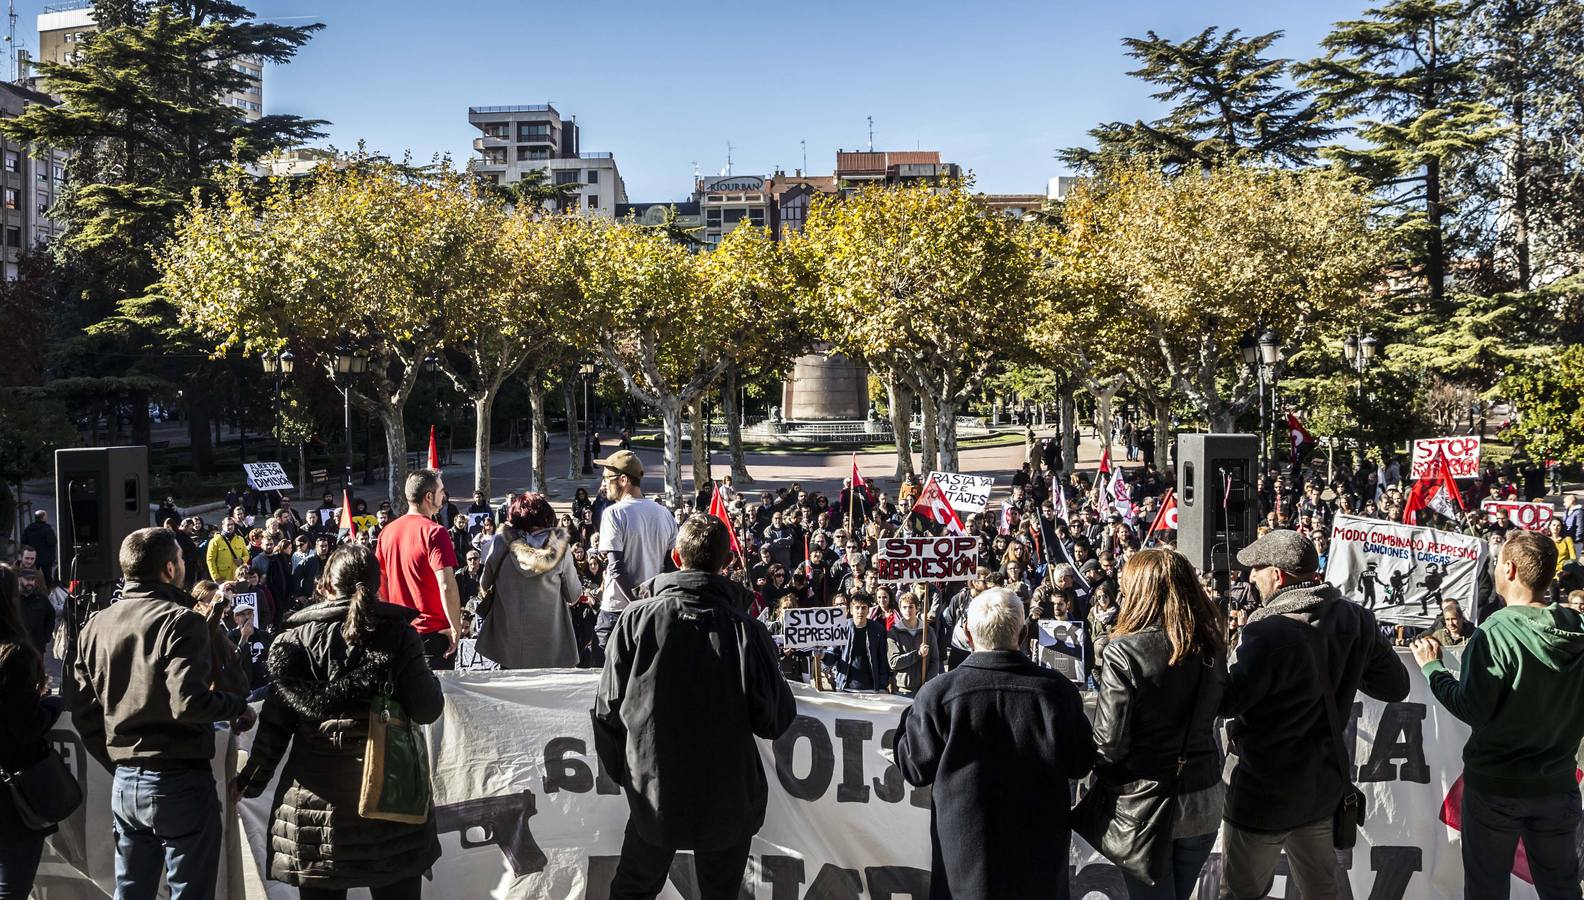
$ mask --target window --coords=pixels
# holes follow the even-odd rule
[[[518,135],[518,142],[541,142],[550,140],[550,126],[546,123],[525,124],[519,124]]]
[[[578,172],[575,170],[559,170],[555,172],[554,183],[559,185],[572,184],[576,183]]]
[[[65,167],[56,163],[53,167],[53,176],[55,181],[60,182],[64,182],[66,177]]]
[[[764,211],[760,209],[749,210],[749,216],[751,224],[762,227],[765,223],[765,218]]]
[[[597,209],[599,206],[599,199],[597,195],[589,195],[587,198],[587,207],[590,209]]]
[[[5,171],[15,173],[19,171],[20,167],[20,156],[18,151],[5,151]]]
[[[718,209],[711,209],[706,211],[706,222],[709,227],[719,228],[721,224],[721,211]]]
[[[50,205],[47,201],[40,201],[37,205],[37,211],[40,216],[47,216]]]
[[[734,225],[744,217],[745,210],[738,208],[728,208],[723,211],[722,222],[726,225]]]
[[[36,170],[36,177],[39,182],[47,182],[49,177],[48,165],[39,164]]]
[[[11,188],[4,188],[4,209],[17,209],[19,201],[19,193],[17,189]]]
[[[22,244],[22,232],[20,227],[8,226],[5,230],[5,245],[9,248],[20,248]]]
[[[550,159],[552,154],[550,149],[542,147],[533,147],[529,149],[529,154],[528,158],[532,160],[539,160]]]
[[[599,170],[587,170],[584,183],[589,184],[599,184]]]

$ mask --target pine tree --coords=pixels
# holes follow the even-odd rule
[[[1339,22],[1322,42],[1327,56],[1296,67],[1304,84],[1318,93],[1320,109],[1338,119],[1361,119],[1356,131],[1367,147],[1332,146],[1323,153],[1369,179],[1379,191],[1382,205],[1396,213],[1399,233],[1407,247],[1413,269],[1422,269],[1432,307],[1443,304],[1449,252],[1447,234],[1459,203],[1447,190],[1456,167],[1477,156],[1502,134],[1497,111],[1478,97],[1473,64],[1450,50],[1449,24],[1462,12],[1462,3],[1439,0],[1392,0],[1383,6],[1367,10],[1361,19]]]
[[[1307,92],[1284,86],[1291,61],[1262,55],[1283,35],[1280,31],[1244,38],[1236,28],[1221,34],[1213,26],[1178,44],[1149,31],[1144,38],[1125,38],[1128,54],[1143,65],[1128,74],[1163,87],[1153,98],[1174,105],[1169,115],[1153,122],[1112,122],[1090,130],[1099,148],[1070,148],[1058,154],[1067,163],[1087,170],[1139,155],[1158,157],[1167,168],[1208,168],[1223,161],[1299,164],[1313,159],[1318,147],[1337,131],[1324,122]]]
[[[487,192],[514,206],[530,206],[543,209],[564,210],[577,207],[579,191],[584,185],[578,182],[551,182],[549,169],[533,168],[522,172],[518,180],[503,184],[482,179],[479,182]]]
[[[0,122],[0,131],[14,141],[69,152],[68,185],[52,214],[67,226],[53,247],[67,295],[78,301],[73,317],[81,326],[59,335],[55,375],[100,378],[99,392],[122,398],[133,422],[133,440],[146,439],[150,382],[168,385],[171,396],[183,382],[197,381],[194,362],[160,357],[180,336],[170,304],[148,292],[156,277],[152,253],[172,236],[175,221],[193,200],[217,194],[216,167],[233,160],[246,164],[319,135],[321,121],[271,114],[250,121],[224,97],[253,83],[236,63],[245,60],[287,63],[322,25],[292,26],[255,22],[249,9],[227,0],[100,0],[93,6],[97,32],[86,37],[71,62],[38,64],[46,90],[60,98],[60,105],[33,104],[22,115]],[[185,392],[199,470],[204,468],[210,407],[200,391]]]

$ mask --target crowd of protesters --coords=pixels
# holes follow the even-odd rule
[[[354,769],[374,691],[394,691],[416,722],[437,720],[444,700],[431,671],[455,667],[464,640],[500,668],[590,667],[631,679],[637,628],[673,634],[702,606],[719,610],[740,644],[736,666],[761,653],[780,678],[848,692],[893,692],[918,698],[897,729],[897,761],[909,782],[934,785],[935,897],[1064,896],[1066,846],[1071,826],[1122,865],[1131,897],[1187,896],[1218,832],[1224,844],[1223,897],[1264,896],[1283,850],[1304,897],[1336,897],[1335,868],[1327,863],[1336,807],[1352,789],[1336,759],[1336,708],[1351,709],[1355,693],[1399,701],[1409,682],[1390,644],[1411,642],[1442,703],[1470,723],[1492,770],[1528,741],[1542,756],[1584,732],[1571,717],[1540,735],[1503,725],[1489,738],[1490,704],[1517,649],[1461,683],[1438,666],[1441,646],[1481,648],[1490,621],[1518,634],[1506,640],[1559,671],[1584,652],[1584,591],[1556,591],[1584,542],[1584,512],[1571,496],[1544,537],[1478,513],[1457,525],[1489,540],[1492,602],[1475,627],[1454,599],[1423,634],[1385,627],[1321,580],[1333,516],[1400,517],[1407,470],[1402,460],[1321,470],[1270,463],[1250,486],[1262,522],[1230,583],[1218,583],[1173,552],[1174,532],[1152,528],[1173,484],[1155,465],[1150,426],[1122,431],[1132,467],[1062,476],[1058,442],[1033,440],[1006,498],[961,520],[978,545],[978,566],[968,582],[893,584],[879,580],[872,559],[886,537],[941,534],[943,525],[913,507],[924,486],[912,475],[891,495],[850,477],[834,497],[795,484],[746,494],[729,477],[683,501],[646,496],[643,464],[625,449],[597,462],[603,477],[593,495],[581,487],[564,513],[540,493],[512,493],[497,507],[476,491],[464,510],[450,500],[441,472],[418,470],[405,483],[406,513],[330,495],[305,517],[287,500],[238,491],[215,526],[162,507],[162,526],[136,532],[121,549],[118,601],[93,616],[78,638],[76,724],[93,756],[113,768],[117,895],[146,896],[165,874],[174,897],[212,897],[218,856],[212,726],[260,727],[254,753],[230,789],[255,797],[284,762],[268,871],[314,900],[369,886],[377,898],[417,897],[419,878],[439,854],[433,821],[403,827],[359,818]],[[42,672],[43,653],[60,650],[63,587],[38,547],[24,546],[14,566],[0,567],[0,689],[6,693],[7,771],[34,759],[59,707]],[[1519,785],[1498,775],[1470,783],[1490,845],[1463,848],[1472,883],[1497,883],[1505,838],[1524,814],[1562,828],[1567,795],[1577,824],[1578,794],[1547,771]],[[617,876],[625,896],[644,896],[674,849],[711,850],[721,886],[747,844],[637,820],[658,801],[625,780],[635,817]],[[1093,772],[1111,815],[1067,809],[1065,787],[1035,822],[1024,816],[1018,760],[1036,760],[1054,786]],[[45,833],[10,820],[0,797],[0,897],[26,893]],[[789,609],[842,606],[849,616],[840,642],[821,651],[785,649],[774,643]],[[741,721],[760,738],[786,730],[790,696],[755,681]],[[1083,624],[1077,667],[1054,671],[1039,625],[1052,620]],[[1468,499],[1530,495],[1533,474],[1521,461],[1478,480]],[[617,686],[602,684],[601,759],[629,740]],[[1230,790],[1220,779],[1214,721],[1229,718],[1237,773]],[[1118,838],[1117,809],[1156,816],[1153,842]],[[673,697],[640,705],[684,734],[701,728]],[[1557,879],[1570,860],[1550,844],[1529,861]],[[1028,705],[985,708],[974,698],[1027,687]],[[963,758],[951,730],[998,735]],[[986,779],[980,761],[1003,755],[1016,784]],[[1093,731],[1078,699],[1081,687],[1097,691]],[[675,600],[640,617],[628,611],[648,598]],[[1018,850],[964,855],[964,845]],[[1555,691],[1584,690],[1565,678]],[[1326,702],[1293,702],[1306,691]]]

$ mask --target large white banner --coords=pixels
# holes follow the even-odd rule
[[[546,900],[606,900],[627,817],[625,798],[600,770],[593,748],[589,714],[598,674],[590,671],[542,670],[442,674],[446,713],[429,731],[442,855],[425,884],[425,898],[542,898]],[[785,737],[760,744],[770,786],[766,823],[754,840],[742,896],[763,900],[849,898],[868,900],[926,900],[929,880],[929,791],[906,786],[888,755],[905,701],[888,695],[821,694],[794,684],[800,715]],[[1463,897],[1457,809],[1444,809],[1461,776],[1460,755],[1469,730],[1437,705],[1405,649],[1398,657],[1410,670],[1411,694],[1404,702],[1382,703],[1361,696],[1346,714],[1353,775],[1368,798],[1368,814],[1358,847],[1337,858],[1353,898],[1377,900],[1452,900]],[[49,841],[38,887],[42,898],[102,900],[114,886],[108,772],[85,756],[75,735],[65,725],[50,735],[86,786],[87,803]],[[1069,872],[1075,900],[1126,900],[1119,871],[1075,840]],[[263,872],[273,786],[239,808],[253,867]],[[662,899],[692,899],[690,858],[681,854]],[[1216,897],[1222,869],[1218,850],[1202,870],[1197,897]],[[222,876],[221,897],[264,900],[244,889],[240,870]],[[297,900],[296,888],[265,881],[268,900]],[[1272,896],[1292,896],[1283,861]],[[1513,898],[1535,899],[1533,887],[1514,876]],[[245,750],[252,733],[238,738]]]
[[[989,500],[994,480],[993,476],[982,476],[933,471],[928,473],[927,480],[934,480],[940,487],[951,503],[954,510],[964,517],[969,513],[982,512]]]
[[[1488,546],[1482,538],[1374,519],[1340,515],[1333,519],[1324,581],[1337,586],[1346,597],[1374,611],[1378,621],[1422,628],[1431,624],[1440,613],[1439,604],[1446,598],[1458,600],[1466,617],[1475,618],[1480,600],[1480,574],[1483,570]]]

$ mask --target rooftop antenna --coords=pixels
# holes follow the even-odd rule
[[[868,124],[868,151],[873,152],[873,116],[865,116]]]
[[[19,84],[23,79],[23,75],[19,71],[17,40],[16,41],[18,18],[14,0],[8,0],[8,29],[6,39],[6,46],[9,62],[10,79]]]
[[[733,162],[732,155],[733,147],[732,143],[728,140],[727,145],[728,154],[727,157],[725,174],[728,176],[733,175],[732,170]]]
[[[808,173],[806,145],[806,139],[800,139],[800,145],[802,153],[802,173]]]

